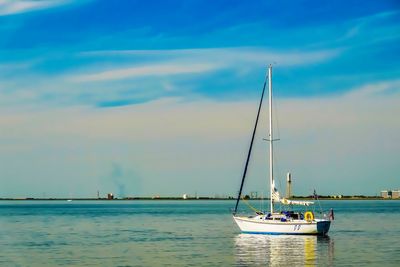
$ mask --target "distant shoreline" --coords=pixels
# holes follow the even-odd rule
[[[191,198],[191,197],[185,199],[181,197],[129,197],[125,198],[116,198],[112,199],[102,198],[0,198],[0,201],[130,201],[153,200],[157,201],[174,200],[190,201],[194,200],[196,201],[209,200],[227,200],[234,201],[237,199],[230,197],[226,198],[206,197]],[[400,200],[400,198],[394,199],[390,198],[374,197],[369,196],[361,197],[356,196],[352,197],[333,198],[329,197],[319,197],[318,200]],[[297,200],[314,200],[313,198],[307,197],[296,197],[290,199]],[[269,198],[252,198],[246,200],[269,200]]]

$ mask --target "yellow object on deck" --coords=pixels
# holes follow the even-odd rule
[[[313,212],[309,211],[307,211],[307,213],[306,211],[304,215],[305,219],[305,220],[309,221],[313,221],[314,220],[314,216]]]

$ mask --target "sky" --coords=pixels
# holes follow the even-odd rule
[[[267,66],[273,63],[274,113],[274,130],[280,141],[275,143],[275,178],[280,191],[284,192],[286,172],[292,172],[294,195],[309,195],[315,189],[319,194],[376,195],[380,190],[400,188],[400,3],[395,0],[369,1],[200,1],[192,0],[150,1],[66,0],[0,0],[0,197],[93,197],[112,192],[118,197],[137,196],[180,196],[184,194],[204,196],[234,196],[238,191]],[[268,145],[263,139],[267,134],[267,104],[263,109],[244,193],[255,191],[260,195],[268,193]]]

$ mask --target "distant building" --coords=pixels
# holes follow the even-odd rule
[[[188,199],[188,195],[187,194],[183,194],[182,198],[184,199]]]
[[[393,190],[392,193],[392,197],[393,199],[397,199],[400,198],[400,190]]]
[[[110,200],[114,199],[114,195],[112,193],[108,193],[107,195],[107,199]]]
[[[392,191],[388,190],[385,190],[381,191],[381,197],[385,199],[390,198],[392,198]]]

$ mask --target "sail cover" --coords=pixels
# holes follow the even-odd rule
[[[273,180],[272,185],[272,198],[274,202],[279,202],[285,205],[298,205],[309,206],[314,204],[314,202],[310,201],[301,201],[291,200],[284,198],[280,198],[280,195],[276,187],[275,188],[275,183]]]
[[[314,202],[310,201],[303,201],[289,200],[285,198],[281,198],[283,199],[280,199],[280,202],[285,205],[300,205],[309,206],[314,204]]]

